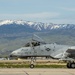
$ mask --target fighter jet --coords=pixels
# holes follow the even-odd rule
[[[10,57],[14,57],[14,56],[22,58],[31,57],[31,60],[34,62],[34,61],[36,57],[49,57],[53,59],[64,60],[62,61],[67,61],[67,67],[70,68],[75,68],[75,60],[74,62],[75,58],[75,46],[62,45],[54,43],[50,44],[49,43],[45,43],[41,38],[36,35],[35,34],[36,38],[34,39],[31,40],[33,41],[28,42],[25,46],[18,49],[14,51],[10,54]],[[34,64],[35,63],[31,63],[30,66],[32,68],[34,68]]]

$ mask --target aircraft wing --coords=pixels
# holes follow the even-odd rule
[[[65,52],[67,52],[71,54],[75,54],[75,49],[69,49]]]
[[[59,60],[71,60],[71,59],[75,59],[75,47],[73,47],[71,46],[70,48],[69,46],[64,46],[64,45],[61,45],[61,46],[58,45],[58,46],[55,46],[56,47],[55,50],[51,52],[51,54],[50,55],[52,58],[54,58],[54,59],[59,59]],[[61,47],[61,46],[63,46]],[[60,49],[59,48],[60,47]],[[59,47],[58,46],[59,46]]]
[[[64,60],[75,60],[75,49],[70,48],[66,50],[67,51],[63,53],[63,55],[61,59]]]

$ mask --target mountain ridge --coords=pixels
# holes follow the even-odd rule
[[[59,24],[49,23],[35,22],[30,21],[16,20],[1,20],[0,23],[0,27],[3,26],[7,25],[5,26],[9,25],[11,25],[15,26],[13,25],[23,26],[33,29],[37,31],[46,31],[58,29],[75,29],[75,24]]]

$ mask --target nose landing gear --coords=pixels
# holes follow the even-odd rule
[[[36,61],[36,57],[31,57],[31,61],[30,68],[34,68],[36,66],[34,65]]]

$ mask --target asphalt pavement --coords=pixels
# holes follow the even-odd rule
[[[0,75],[75,75],[75,69],[66,69],[58,68],[54,68],[52,69],[53,68],[48,69],[50,68],[36,68],[32,69],[28,68],[0,68]]]

